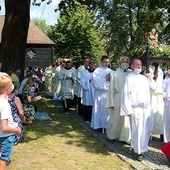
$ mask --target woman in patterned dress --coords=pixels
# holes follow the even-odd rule
[[[24,86],[22,94],[23,102],[24,113],[27,121],[31,121],[29,120],[33,121],[35,118],[35,107],[34,103],[35,103],[39,100],[36,100],[34,93],[33,91],[32,93],[31,87],[33,87],[33,79],[28,79],[25,85]]]
[[[11,107],[12,115],[14,121],[17,125],[17,126],[21,128],[21,134],[19,135],[15,135],[15,138],[14,145],[17,145],[18,143],[23,141],[25,137],[25,132],[22,126],[22,123],[29,124],[32,122],[26,122],[26,118],[25,118],[23,110],[21,101],[20,101],[19,97],[16,97],[17,90],[17,86],[15,86],[13,91],[12,91],[10,95],[8,95],[8,101]]]

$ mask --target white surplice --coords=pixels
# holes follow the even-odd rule
[[[90,73],[88,70],[84,70],[82,74],[80,83],[83,89],[82,102],[83,105],[88,106],[92,106],[93,104],[94,93],[94,89],[92,85],[92,78],[93,72]]]
[[[51,91],[53,94],[56,93],[56,75],[55,77],[56,73],[56,65],[55,67],[51,67],[51,79],[52,77],[51,84]]]
[[[163,92],[163,87],[162,89],[163,81],[163,72],[159,67],[158,69],[158,76],[156,80],[156,90],[152,92],[151,93],[151,105],[154,115],[154,125],[153,129],[152,134],[163,134],[163,113],[164,109]],[[153,74],[153,69],[152,71],[150,67],[150,70]]]
[[[165,98],[164,113],[163,121],[164,129],[164,142],[166,143],[170,141],[170,76],[167,75],[165,78],[164,82],[163,83],[163,90],[165,94]]]
[[[107,109],[105,108],[106,100],[107,91],[109,87],[110,81],[106,81],[106,78],[105,78],[108,73],[112,73],[112,70],[108,68],[105,68],[101,66],[99,68],[95,69],[95,70],[93,73],[92,82],[94,89],[94,102],[92,112],[92,117],[91,126],[93,129],[106,128],[109,119],[110,113],[110,109]]]
[[[58,75],[58,78],[61,82],[62,90],[62,94],[63,100],[68,99],[73,99],[74,97],[74,85],[75,79],[74,74],[74,70],[73,68],[69,70],[68,70],[64,68],[62,69],[61,69]],[[68,77],[72,77],[73,79],[73,81],[66,78]]]
[[[61,83],[58,79],[58,75],[61,69],[61,66],[57,66],[55,72],[55,82],[56,80],[55,87],[55,91],[58,96],[61,92]]]
[[[48,66],[50,67],[46,67],[45,70],[45,84],[47,92],[51,92],[51,88],[52,74],[52,69],[51,71],[52,66]]]
[[[153,112],[150,106],[150,91],[156,89],[156,84],[154,80],[150,81],[149,80],[149,79],[142,75],[136,73],[132,71],[130,74],[125,77],[125,79],[122,91],[121,108],[121,115],[123,116],[132,114],[131,118],[132,120],[132,145],[133,143],[134,152],[140,154],[148,151],[148,144],[151,133],[153,129]]]
[[[83,92],[82,87],[80,83],[82,82],[80,82],[81,80],[81,75],[84,70],[85,70],[85,66],[83,65],[81,66],[77,69],[77,73],[76,77],[77,75],[76,80],[76,88],[75,95],[76,93],[77,97],[82,98],[82,90]]]
[[[110,117],[108,122],[108,126],[106,130],[107,136],[110,140],[117,139],[118,139],[121,141],[129,141],[131,138],[131,134],[129,117],[127,116],[120,116],[120,108],[122,91],[123,81],[126,76],[131,72],[128,70],[125,72],[123,72],[123,69],[119,68],[112,74],[109,88],[107,94],[106,104],[106,108],[114,107],[114,109],[111,109]]]
[[[74,79],[75,77],[74,90],[74,95],[78,95],[76,94],[77,92],[77,80],[76,82],[77,76],[77,69],[74,67],[72,67],[74,73],[73,74]]]

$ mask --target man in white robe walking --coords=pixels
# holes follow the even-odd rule
[[[155,80],[156,84],[156,90],[151,92],[151,106],[153,110],[154,116],[154,125],[153,129],[152,134],[156,135],[160,135],[160,139],[163,143],[163,113],[164,109],[163,92],[163,86],[162,88],[163,82],[163,72],[159,67],[158,63],[153,63],[151,67],[150,66],[150,71],[153,75],[153,79]]]
[[[163,83],[164,99],[165,102],[164,109],[163,124],[164,128],[163,126],[164,132],[164,142],[166,143],[170,142],[170,70],[168,70],[168,72]]]
[[[93,101],[94,95],[94,89],[92,85],[92,76],[95,69],[95,61],[92,59],[90,59],[89,63],[89,67],[88,71],[87,69],[83,71],[81,78],[81,85],[83,89],[82,102],[84,110],[83,113],[83,117],[84,121],[87,121],[91,122],[92,112]]]
[[[81,77],[82,73],[84,70],[89,68],[89,58],[85,57],[87,58],[84,58],[83,66],[82,64],[80,67],[79,66],[77,70],[76,81],[76,91],[75,93],[77,97],[78,111],[78,112],[82,117],[83,113],[83,106],[81,102],[82,96],[82,91],[83,91],[82,87],[80,83],[81,83]]]
[[[130,125],[129,116],[120,116],[120,108],[122,92],[123,81],[126,76],[131,72],[128,68],[129,68],[129,61],[128,57],[121,57],[120,61],[120,65],[121,67],[116,70],[111,76],[110,85],[107,94],[106,104],[106,108],[112,109],[111,110],[110,117],[108,122],[108,126],[106,129],[107,137],[111,140],[119,139],[120,141],[124,141],[126,144],[130,144],[131,134]]]
[[[54,90],[55,92],[53,96],[53,100],[58,100],[59,96],[60,98],[61,92],[61,83],[58,79],[58,75],[62,67],[61,63],[59,62],[61,61],[56,61],[55,76],[53,81],[55,81],[54,85],[55,83]]]
[[[106,128],[109,119],[110,113],[110,109],[105,109],[107,91],[109,87],[110,81],[110,75],[113,71],[109,68],[108,69],[109,61],[109,57],[107,56],[102,56],[101,61],[101,66],[95,69],[95,70],[93,73],[92,83],[94,88],[94,102],[92,112],[92,116],[91,127],[94,129],[99,129],[100,131]]]
[[[122,90],[121,109],[121,115],[123,116],[127,115],[130,116],[132,123],[132,143],[134,150],[135,153],[137,153],[137,160],[141,162],[144,158],[143,153],[148,151],[148,146],[149,140],[153,127],[153,112],[150,106],[150,91],[156,89],[156,84],[151,75],[152,74],[145,74],[145,76],[140,74],[142,66],[142,64],[140,60],[136,58],[132,60],[131,64],[132,72],[125,77],[125,79]]]
[[[58,78],[61,82],[62,90],[63,106],[63,108],[65,112],[69,111],[69,107],[70,108],[73,106],[72,103],[74,96],[74,82],[75,84],[74,69],[73,70],[72,65],[71,61],[67,61],[66,63],[66,67],[60,70],[59,75],[58,73]]]

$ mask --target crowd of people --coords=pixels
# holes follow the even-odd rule
[[[169,112],[169,92],[168,88],[170,75],[168,71],[164,80],[163,72],[157,63],[151,63],[149,70],[150,73],[146,73],[143,69],[141,60],[136,58],[130,61],[128,57],[121,57],[119,64],[121,65],[118,69],[116,66],[116,61],[110,61],[108,56],[102,56],[101,61],[101,66],[96,68],[95,67],[95,60],[87,58],[85,58],[82,65],[77,68],[73,65],[72,61],[68,61],[62,60],[60,64],[58,62],[53,64],[45,69],[45,82],[47,89],[47,94],[53,96],[53,100],[58,100],[58,98],[62,99],[64,112],[68,112],[70,108],[78,106],[78,113],[83,117],[84,121],[88,122],[95,131],[102,133],[106,133],[107,138],[113,141],[118,140],[132,146],[139,162],[143,160],[143,153],[148,151],[148,144],[153,135],[160,135],[160,141],[167,143],[170,141]]]
[[[39,95],[39,89],[45,87],[47,95],[53,96],[53,100],[57,100],[62,102],[64,112],[68,112],[72,107],[77,107],[79,115],[83,117],[84,121],[88,122],[93,129],[100,133],[106,133],[107,138],[112,141],[118,140],[132,146],[137,155],[136,160],[143,161],[143,153],[148,151],[148,144],[153,134],[160,135],[160,140],[166,143],[170,142],[170,96],[169,92],[170,80],[170,70],[164,78],[163,72],[157,63],[153,63],[149,69],[149,74],[142,70],[142,63],[140,59],[135,58],[130,61],[126,56],[120,58],[120,66],[118,69],[114,60],[111,63],[108,56],[101,56],[101,66],[95,68],[95,59],[84,58],[83,64],[76,68],[71,60],[65,60],[54,62],[48,67],[44,71],[39,67],[34,68],[30,67],[25,70],[24,78],[20,83],[19,79],[21,72],[19,69],[10,75],[0,72],[0,122],[1,126],[0,130],[1,154],[0,166],[5,168],[11,157],[13,145],[16,145],[24,140],[25,134],[23,127],[24,124],[31,125],[34,121],[37,109],[36,104],[41,97]]]
[[[0,126],[1,124],[0,133],[0,153],[1,157],[0,162],[0,169],[5,170],[7,165],[10,163],[10,160],[12,153],[13,146],[16,145],[21,142],[24,141],[25,136],[25,132],[23,126],[24,125],[32,125],[35,119],[35,114],[37,110],[36,107],[35,103],[37,103],[40,97],[39,94],[39,83],[37,82],[44,83],[39,79],[41,79],[38,74],[39,73],[32,70],[34,69],[28,68],[25,73],[25,77],[21,83],[20,82],[19,78],[21,74],[21,70],[16,70],[16,71],[9,75],[8,74],[4,72],[0,72]]]

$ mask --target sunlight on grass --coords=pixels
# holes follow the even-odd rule
[[[8,170],[132,170],[131,166],[127,163],[122,161],[119,157],[108,149],[100,142],[85,130],[67,115],[63,113],[62,109],[55,106],[51,100],[43,97],[42,101],[37,104],[38,110],[40,112],[47,112],[52,119],[52,121],[35,121],[34,125],[30,126],[23,126],[26,131],[26,138],[24,142],[17,145],[14,148],[12,159],[12,162],[8,168]]]

